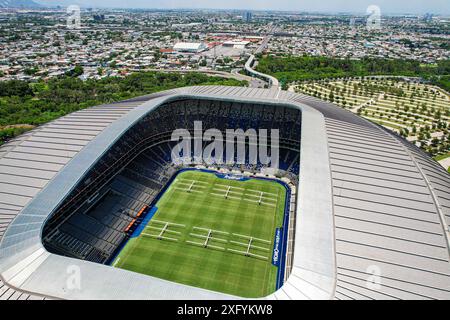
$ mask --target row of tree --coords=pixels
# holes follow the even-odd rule
[[[450,60],[443,60],[434,65],[426,65],[422,64],[418,61],[401,59],[392,59],[364,58],[360,60],[332,58],[328,57],[296,56],[279,57],[267,56],[260,59],[257,69],[260,72],[272,75],[279,79],[281,83],[286,84],[295,81],[313,79],[357,77],[376,75],[406,76],[409,77],[421,77],[427,79],[449,91],[450,91]]]

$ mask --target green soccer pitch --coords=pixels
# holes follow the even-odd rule
[[[242,181],[219,178],[216,174],[198,171],[184,171],[177,176],[157,203],[157,211],[140,235],[131,238],[113,262],[114,267],[120,268],[183,284],[247,298],[259,298],[275,292],[278,268],[271,263],[276,229],[282,227],[287,190],[284,186],[274,181],[253,179]]]

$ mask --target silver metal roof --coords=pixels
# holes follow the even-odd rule
[[[177,89],[120,103],[95,107],[68,115],[16,138],[0,148],[0,298],[20,298],[23,292],[56,298],[155,298],[207,299],[236,298],[200,289],[181,285],[109,267],[48,254],[41,244],[40,233],[45,220],[101,155],[134,123],[165,101],[182,97],[288,104],[302,109],[302,130],[300,176],[293,273],[283,288],[268,298],[291,299],[450,299],[449,227],[450,223],[450,175],[421,151],[382,128],[333,105],[310,97],[282,91],[234,87],[209,86]],[[83,290],[67,290],[67,267],[76,264],[83,274]]]

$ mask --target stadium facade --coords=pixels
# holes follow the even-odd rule
[[[280,127],[281,155],[283,174],[296,188],[296,199],[291,214],[289,248],[286,253],[286,271],[284,285],[266,299],[450,299],[449,231],[450,221],[450,175],[418,148],[392,133],[345,110],[311,97],[283,91],[232,87],[210,86],[177,89],[109,105],[99,106],[73,113],[40,127],[9,142],[0,149],[0,298],[5,299],[238,299],[238,297],[179,284],[111,267],[106,265],[124,237],[119,222],[112,227],[113,219],[127,213],[122,211],[116,216],[101,216],[98,221],[83,221],[77,212],[88,210],[97,199],[111,197],[104,189],[121,188],[121,184],[140,181],[140,185],[127,186],[140,196],[134,200],[145,202],[156,196],[175,172],[169,165],[170,132],[182,123],[187,124],[199,119],[220,130],[227,126]],[[137,166],[144,160],[148,171],[139,171]],[[72,283],[74,273],[81,276],[79,283]],[[120,203],[120,198],[102,203]],[[131,210],[132,203],[122,203]],[[247,169],[256,172],[259,166]]]

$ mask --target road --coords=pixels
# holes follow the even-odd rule
[[[142,71],[165,72],[175,72],[179,73],[198,72],[213,76],[217,76],[231,79],[235,79],[239,81],[246,81],[249,83],[249,87],[254,88],[264,88],[268,84],[269,88],[279,89],[279,83],[277,79],[269,75],[264,74],[253,70],[252,66],[254,62],[258,63],[255,59],[255,55],[261,53],[266,49],[269,42],[273,34],[277,32],[278,28],[275,26],[271,25],[271,27],[267,34],[264,38],[260,46],[255,50],[254,54],[250,56],[245,66],[245,68],[250,74],[254,75],[253,77],[239,73],[240,69],[235,69],[231,71],[231,73],[221,71],[209,70],[191,70],[169,69],[133,69],[132,71],[138,72]],[[263,79],[267,81],[261,80]]]
[[[257,62],[255,56],[263,52],[267,47],[270,40],[271,40],[272,34],[276,33],[278,29],[276,26],[271,25],[271,28],[267,34],[264,38],[261,44],[249,58],[245,65],[246,71],[254,76],[254,79],[265,79],[268,84],[269,88],[276,89],[280,89],[280,85],[278,80],[275,77],[265,74],[259,72],[254,70],[253,67]]]

